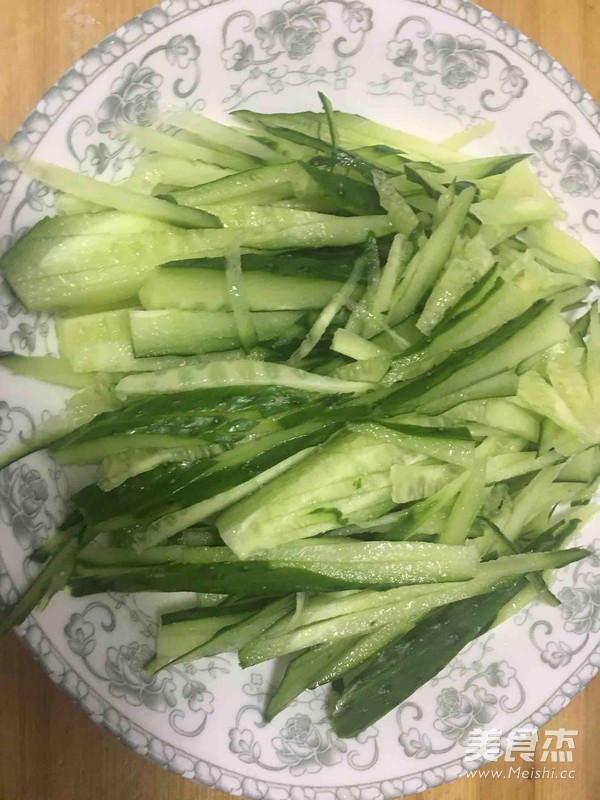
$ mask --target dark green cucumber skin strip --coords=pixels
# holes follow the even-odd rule
[[[0,638],[8,633],[12,628],[21,624],[42,600],[53,581],[62,572],[69,573],[79,546],[76,538],[69,538],[60,548],[44,565],[39,573],[23,595],[19,599],[15,605],[4,618],[0,620]],[[65,580],[60,582],[64,585],[67,579],[67,574],[65,574]]]
[[[274,694],[270,697],[264,715],[265,722],[269,722],[282,711],[297,697],[304,691],[315,684],[326,667],[344,653],[360,637],[356,637],[332,644],[324,644],[313,647],[299,654],[290,661],[279,685]]]
[[[234,594],[241,597],[259,595],[271,597],[296,592],[324,592],[375,587],[386,589],[398,585],[393,581],[374,581],[365,578],[364,570],[357,570],[363,573],[353,577],[351,570],[340,569],[340,575],[336,577],[320,572],[318,564],[296,565],[286,565],[268,560],[260,560],[197,565],[161,565],[149,567],[125,568],[78,568],[69,581],[74,595],[81,596],[109,591],[128,592],[160,591],[165,592],[185,591],[221,594]]]
[[[483,633],[493,622],[499,610],[526,585],[526,580],[517,580],[486,595],[451,604],[441,608],[429,615],[411,631],[383,649],[376,658],[345,687],[333,710],[332,720],[336,734],[342,738],[353,737],[410,697],[415,691],[436,675],[471,641]]]
[[[229,433],[228,425],[235,434],[237,424],[241,436],[253,427],[253,422],[315,403],[314,396],[309,393],[271,386],[259,387],[239,387],[212,388],[171,394],[167,398],[159,396],[132,402],[121,408],[109,413],[103,414],[81,428],[54,443],[54,448],[66,447],[111,435],[146,433],[198,436],[218,443]],[[246,430],[241,423],[247,419]]]
[[[18,601],[0,622],[0,638],[8,633],[12,628],[21,624],[44,598],[62,589],[68,584],[75,565],[77,552],[96,538],[96,533],[92,530],[79,528],[70,532],[69,536],[56,548],[50,557],[46,560],[38,574]]]
[[[303,168],[307,173],[319,186],[326,195],[336,201],[339,210],[355,215],[366,214],[364,215],[384,214],[385,212],[380,203],[378,194],[374,187],[346,176],[307,164],[302,164]]]
[[[354,169],[358,174],[372,183],[372,165],[366,160],[342,148],[336,148],[331,144],[318,137],[283,126],[271,124],[261,119],[262,127],[271,134],[326,154],[328,160],[324,162],[317,158],[312,162],[329,166],[333,163],[337,166]]]
[[[363,245],[358,246],[328,247],[287,252],[259,253],[247,253],[242,255],[242,272],[253,271],[271,272],[281,276],[317,278],[343,282],[347,280],[357,259],[363,251]],[[225,257],[214,257],[213,258],[187,259],[168,262],[162,265],[162,269],[177,268],[225,270]],[[385,260],[389,254],[391,243],[391,237],[383,237],[377,241],[381,259]],[[367,278],[365,275],[360,281],[366,282]]]
[[[490,520],[483,518],[489,530],[497,541],[499,555],[517,555],[525,552],[524,548],[520,546],[518,541],[514,542],[507,538],[498,526]],[[540,597],[549,605],[555,607],[560,605],[560,601],[550,590],[541,573],[530,573],[527,577],[536,589]]]
[[[292,611],[296,601],[295,594],[275,599],[263,599],[263,607],[251,613],[243,619],[222,628],[208,641],[196,648],[177,657],[176,662],[185,661],[226,652],[237,652],[250,642],[254,640],[268,629],[286,614]],[[237,607],[237,603],[233,607]]]
[[[268,601],[260,598],[250,598],[223,605],[195,607],[189,608],[167,613],[161,616],[161,624],[163,626],[182,622],[224,616],[228,616],[236,612],[245,612],[252,613],[264,607]]]
[[[74,501],[90,524],[99,524],[114,517],[125,516],[136,521],[138,528],[170,511],[186,507],[219,494],[243,483],[302,450],[321,443],[342,427],[343,423],[333,422],[276,445],[243,463],[212,472],[214,461],[209,459],[183,464],[167,464],[149,473],[132,478],[111,492],[104,493],[95,485],[87,487],[75,496]]]

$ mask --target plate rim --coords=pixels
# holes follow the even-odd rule
[[[35,613],[14,632],[47,676],[94,722],[138,754],[176,774],[183,772],[163,756],[166,748],[193,762],[194,782],[217,790],[259,799],[267,795],[258,784],[285,791],[294,800],[314,800],[315,791],[325,791],[335,794],[338,789],[378,790],[382,797],[399,797],[426,790],[462,777],[482,765],[474,764],[472,770],[465,768],[462,755],[435,767],[384,780],[343,785],[313,784],[309,786],[253,778],[225,767],[221,767],[158,738],[122,713],[90,685],[56,648],[40,626]],[[399,4],[403,3],[435,10],[458,20],[506,45],[497,32],[503,30],[515,33],[519,44],[528,47],[528,53],[516,47],[512,50],[561,90],[569,103],[580,111],[596,132],[600,135],[600,106],[568,69],[533,39],[494,13],[469,0],[392,0]],[[161,0],[123,23],[80,56],[44,93],[13,135],[10,143],[28,141],[28,153],[34,151],[73,99],[68,97],[54,116],[41,109],[59,92],[69,76],[75,71],[84,82],[76,94],[80,94],[118,59],[108,61],[86,76],[75,68],[104,44],[110,44],[121,34],[133,29],[146,13],[159,10],[169,18],[161,30],[186,17],[234,0],[184,0],[184,10],[173,10],[173,0]],[[539,729],[562,710],[600,672],[600,641],[543,704],[514,726],[520,728],[530,723]],[[48,128],[34,141],[31,133],[41,114],[50,120]],[[155,35],[156,31],[150,31],[128,43],[120,58],[132,49]],[[90,692],[103,707],[101,713],[90,705]],[[146,737],[146,744],[135,743],[131,730]],[[0,575],[10,576],[0,552]],[[0,204],[0,215],[13,193],[14,186]],[[408,788],[404,784],[420,779],[423,786]],[[53,659],[61,664],[60,673],[52,664]],[[370,0],[375,6],[380,0]]]

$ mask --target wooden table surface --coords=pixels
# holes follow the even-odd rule
[[[0,643],[0,800],[217,800],[226,796],[197,786],[163,770],[130,751],[87,719],[44,675],[13,637]],[[152,5],[152,0],[0,0],[0,136],[8,139],[41,95],[81,54],[124,21]],[[600,737],[600,680],[596,680],[550,723],[552,728],[579,729],[574,765],[574,780],[508,778],[502,779],[463,779],[419,795],[424,800],[581,800],[597,800],[600,796],[600,759],[596,752]],[[580,80],[596,99],[600,99],[600,0],[480,0],[482,4],[539,42]]]

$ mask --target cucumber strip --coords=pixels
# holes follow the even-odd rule
[[[339,642],[341,653],[337,658],[332,657],[330,661],[324,668],[318,677],[313,677],[313,686],[323,685],[331,682],[362,665],[378,653],[387,645],[404,632],[404,622],[396,623],[384,625],[372,632],[356,640],[344,639]]]
[[[382,206],[387,212],[394,225],[395,229],[405,236],[408,236],[418,226],[419,222],[418,218],[407,201],[400,193],[395,186],[393,181],[389,180],[385,174],[375,170],[373,174],[373,181],[379,195],[380,201]]]
[[[163,624],[159,629],[155,655],[145,666],[145,672],[150,675],[157,673],[173,662],[175,663],[189,651],[209,641],[223,629],[242,621],[249,617],[252,612],[248,610],[236,610],[235,607],[219,606],[209,609],[199,609],[210,612],[207,616],[201,616],[197,619],[175,622],[167,625]]]
[[[587,248],[552,223],[544,222],[530,224],[524,232],[519,237],[530,246],[539,247],[569,264],[571,268],[583,277],[596,281],[600,280],[600,262]]]
[[[253,515],[247,513],[247,508],[256,505],[257,499],[251,497],[248,502],[236,505],[218,519],[218,528],[221,536],[243,558],[259,550],[276,546],[290,541],[312,537],[339,527],[341,520],[360,521],[379,516],[393,506],[391,498],[391,480],[387,469],[354,478],[327,483],[319,490],[315,490],[305,496],[285,498],[284,508],[294,503],[294,510],[279,514],[276,504],[268,504],[263,512],[257,512]]]
[[[346,380],[363,381],[375,384],[382,380],[390,367],[391,361],[389,355],[383,354],[351,364],[342,366],[334,370],[332,376]]]
[[[535,176],[527,162],[523,161],[516,165],[504,175],[504,179],[498,193],[498,197],[511,200],[525,197],[530,198],[546,200],[551,199],[547,191],[541,184],[537,177]]]
[[[324,111],[327,123],[332,149],[332,158],[331,169],[335,168],[337,154],[339,147],[339,136],[338,136],[334,109],[330,100],[323,92],[319,91],[318,96]]]
[[[33,563],[43,564],[47,562],[49,558],[56,554],[67,541],[73,537],[74,532],[72,528],[71,530],[60,530],[46,539],[35,549],[31,555],[31,559]],[[75,532],[80,531],[80,526],[76,526]]]
[[[246,290],[245,280],[242,272],[241,255],[238,248],[226,257],[226,278],[238,337],[243,347],[247,352],[259,342],[260,336],[256,322],[251,313]]]
[[[7,369],[13,374],[31,378],[53,384],[75,389],[79,389],[91,386],[95,383],[96,379],[93,374],[84,375],[74,372],[68,360],[63,358],[57,358],[46,356],[28,356],[6,355],[0,357],[0,367]]]
[[[166,540],[175,534],[198,523],[236,503],[265,485],[270,481],[284,473],[309,455],[311,449],[305,449],[293,455],[246,481],[232,488],[184,509],[167,514],[154,522],[136,536],[136,545],[140,550],[157,545]]]
[[[572,458],[561,470],[558,477],[560,481],[566,482],[573,481],[588,484],[595,480],[600,474],[600,447],[596,446],[588,449]]]
[[[276,626],[269,631],[269,636],[273,636],[299,629],[314,623],[358,612],[390,605],[398,602],[416,598],[438,590],[438,585],[428,584],[417,584],[384,591],[362,591],[331,593],[309,598],[301,612],[295,619],[293,614],[289,614]]]
[[[493,291],[475,308],[458,316],[443,327],[426,346],[405,356],[396,359],[388,377],[388,381],[405,381],[419,376],[438,364],[451,353],[477,343],[516,317],[521,315],[536,302],[554,295],[571,282],[571,276],[557,276],[534,262],[529,254],[524,254],[515,261],[503,276],[504,282],[499,281],[499,286]]]
[[[297,364],[308,356],[318,344],[336,315],[345,306],[355,293],[365,267],[368,254],[358,258],[349,277],[341,289],[329,302],[321,312],[303,340],[288,360],[290,364]]]
[[[136,357],[201,354],[239,348],[241,343],[251,349],[255,341],[252,337],[242,342],[234,313],[223,311],[201,311],[158,310],[154,311],[129,311],[132,348]],[[282,337],[300,337],[304,329],[296,324],[301,317],[301,312],[279,311],[275,312],[250,312],[248,321],[257,337],[257,341],[263,342]]]
[[[205,162],[209,165],[240,171],[251,169],[259,165],[258,160],[240,152],[230,151],[226,152],[206,147],[179,137],[163,133],[151,128],[134,125],[128,125],[123,129],[127,138],[147,150],[173,157]]]
[[[518,377],[514,372],[506,371],[474,383],[458,391],[450,393],[446,396],[423,403],[420,407],[423,413],[435,415],[446,412],[466,402],[497,398],[510,397],[516,395],[518,387]]]
[[[411,250],[405,237],[398,233],[394,238],[387,260],[378,283],[373,301],[372,311],[374,315],[385,314],[389,311],[394,291],[409,261]]]
[[[475,124],[464,130],[459,131],[449,136],[440,143],[445,148],[449,150],[456,150],[460,151],[472,142],[480,138],[484,138],[495,130],[495,123],[491,120],[484,122]]]
[[[387,443],[395,444],[404,449],[441,461],[464,467],[469,466],[473,463],[474,451],[474,443],[464,437],[452,436],[448,430],[436,430],[414,426],[402,425],[386,421],[379,423],[349,423],[348,429],[364,436],[370,436]]]
[[[279,562],[276,558],[265,561],[240,561],[185,565],[173,564],[136,567],[92,567],[78,566],[70,581],[74,594],[80,596],[106,591],[138,592],[143,591],[187,591],[217,593],[235,592],[239,596],[279,596],[288,592],[308,591],[322,592],[376,587],[384,589],[409,584],[452,580],[460,581],[475,575],[478,559],[477,551],[471,547],[452,547],[455,554],[452,559],[446,557],[443,564],[436,558],[423,559],[405,563],[398,561],[390,562],[346,563],[342,561],[320,564],[315,556],[315,561]],[[556,554],[543,553],[535,556],[552,556]],[[563,555],[575,551],[560,551]],[[532,556],[519,556],[515,558],[532,558]]]
[[[60,413],[38,424],[31,436],[22,439],[16,444],[0,452],[0,469],[9,465],[29,454],[47,447],[57,440],[88,423],[98,415],[116,409],[119,404],[111,390],[96,384],[80,390],[67,400],[64,410]]]
[[[263,608],[228,624],[222,627],[211,637],[177,656],[174,649],[169,647],[166,641],[160,651],[166,653],[162,663],[156,661],[146,667],[147,672],[155,672],[167,666],[173,666],[178,663],[183,663],[228,652],[237,652],[248,643],[259,637],[291,609],[294,602],[294,596],[288,596],[269,603]],[[161,633],[165,628],[164,624],[159,631],[159,642]]]
[[[302,168],[310,179],[310,182],[305,190],[301,184],[296,189],[296,196],[306,200],[313,196],[317,202],[327,199],[329,207],[337,213],[349,213],[357,215],[381,214],[385,207],[380,202],[380,197],[373,187],[363,182],[344,175],[308,164],[303,164]]]
[[[508,520],[501,527],[502,532],[507,539],[512,542],[517,539],[527,525],[537,514],[541,508],[545,508],[549,501],[553,506],[556,501],[552,501],[552,492],[553,484],[562,469],[562,464],[545,467],[531,480],[525,490],[520,492],[514,501]]]
[[[447,526],[439,539],[440,543],[453,544],[461,544],[465,542],[478,514],[481,510],[485,499],[485,489],[487,477],[488,460],[484,458],[476,458],[475,462],[469,471],[465,485],[458,495],[448,520]]]
[[[118,185],[111,185],[61,167],[44,162],[26,162],[19,165],[24,174],[47,185],[53,189],[63,191],[90,202],[126,213],[137,215],[182,228],[217,228],[221,227],[218,217],[203,211],[181,207],[157,198],[145,196]]]
[[[268,487],[230,509],[218,519],[217,526],[221,535],[234,552],[243,557],[264,548],[268,548],[298,538],[304,538],[339,527],[339,518],[356,510],[356,503],[362,510],[369,507],[368,491],[380,491],[382,497],[378,502],[388,501],[392,506],[389,470],[392,464],[403,459],[405,451],[395,443],[386,443],[355,434],[343,434],[323,444],[303,463]]]
[[[393,421],[401,424],[429,426],[439,428],[469,426],[470,422],[481,426],[488,431],[503,432],[527,441],[539,443],[541,430],[539,417],[523,408],[517,404],[516,398],[497,398],[492,397],[482,400],[474,400],[466,401],[438,415],[430,415],[404,414],[393,417]]]
[[[245,354],[239,349],[220,353],[220,347],[239,346],[230,314],[223,312],[208,312],[204,313],[155,311],[134,313],[122,310],[55,320],[60,353],[66,357],[75,373],[104,372],[128,373],[161,370],[202,364],[210,361],[238,359]],[[149,355],[153,352],[201,352],[205,346],[213,353],[188,357],[162,356],[137,358],[134,347],[137,343],[141,353],[147,346]],[[293,320],[283,317],[279,320],[285,332]],[[274,319],[265,317],[266,327],[270,328]],[[157,329],[157,323],[166,325],[165,330]],[[253,357],[260,357],[257,350]],[[216,336],[212,323],[217,329]],[[279,336],[279,330],[273,338]]]
[[[490,397],[484,400],[473,400],[464,402],[445,412],[439,419],[446,419],[450,425],[464,424],[466,422],[475,422],[498,429],[532,442],[538,442],[540,437],[540,425],[538,417],[520,406],[515,402],[516,398],[503,399]]]
[[[337,661],[347,651],[350,644],[360,641],[356,639],[330,645],[326,644],[319,645],[297,656],[288,663],[284,675],[275,692],[271,695],[263,715],[266,722],[270,722],[301,694],[307,689],[314,685],[328,665],[333,661]]]
[[[476,158],[454,164],[445,164],[443,173],[436,176],[443,183],[455,181],[477,181],[489,177],[502,175],[519,163],[529,158],[531,154],[513,154],[496,156]]]
[[[242,229],[241,233],[229,230],[230,236],[235,236],[238,243],[258,249],[277,250],[303,248],[334,247],[364,243],[371,235],[382,237],[394,232],[392,221],[385,215],[349,217],[344,217],[272,206],[220,205],[211,207],[219,216],[226,228]],[[245,229],[249,230],[250,234],[246,235]]]
[[[211,456],[221,451],[220,445],[204,446],[196,446],[190,442],[185,442],[174,448],[158,449],[133,449],[129,446],[118,452],[109,456],[104,456],[99,468],[97,478],[98,486],[105,492],[109,492],[129,479],[136,476],[153,470],[160,465],[172,462],[188,462]],[[66,453],[72,448],[63,448],[57,452],[64,459]],[[78,445],[82,452],[87,452],[87,445]],[[112,436],[111,440],[120,437]]]
[[[337,734],[343,737],[354,735],[378,719],[408,697],[420,686],[432,677],[470,641],[485,631],[494,620],[499,612],[522,588],[522,582],[514,582],[500,590],[496,590],[476,601],[468,600],[440,609],[436,614],[424,619],[409,635],[401,638],[381,651],[367,671],[362,672],[346,687],[333,712],[334,726]]]
[[[433,535],[438,536],[447,522],[447,518],[455,498],[464,486],[468,475],[468,471],[463,470],[433,494],[409,507],[389,515],[384,520],[384,526],[376,527],[377,523],[372,523],[377,537],[395,541],[409,540],[419,535]]]
[[[126,372],[136,357],[132,345],[128,311],[113,311],[102,313],[56,320],[56,330],[60,354],[69,361],[75,372],[105,371]]]
[[[531,603],[535,601],[538,595],[538,590],[533,584],[529,583],[517,593],[500,609],[491,627],[495,627],[501,624],[508,619],[516,615]]]
[[[53,593],[64,587],[72,567],[75,555],[80,545],[78,537],[69,537],[45,563],[28,588],[9,612],[0,621],[0,637],[9,633],[12,628],[20,625],[41,602],[49,591]]]
[[[78,563],[92,567],[135,567],[161,565],[200,565],[218,563],[228,563],[236,559],[228,547],[220,546],[195,546],[189,547],[178,545],[150,548],[141,552],[125,547],[87,547],[78,554]]]
[[[187,230],[161,225],[143,236],[132,234],[113,236],[84,235],[52,236],[41,240],[28,234],[3,256],[1,263],[12,287],[28,308],[57,310],[114,304],[133,298],[156,266],[174,260],[197,257],[216,257],[225,255],[235,243],[251,247],[277,248],[314,247],[352,245],[364,242],[371,232],[381,237],[391,231],[391,224],[385,216],[348,218],[310,214],[311,223],[292,227],[284,221],[278,234],[266,217],[255,229]],[[245,212],[246,221],[252,222],[252,210]],[[54,218],[47,223],[61,223],[66,218]],[[103,218],[105,214],[83,215]]]
[[[458,239],[453,251],[453,256],[448,262],[438,281],[434,286],[429,296],[416,326],[426,335],[430,335],[433,330],[448,312],[494,265],[495,259],[490,250],[479,235],[465,241]]]
[[[138,452],[146,450],[152,451],[156,448],[166,448],[172,455],[174,447],[185,456],[184,460],[197,459],[214,453],[208,442],[185,435],[178,436],[155,433],[146,434],[142,433],[134,433],[125,435],[113,435],[69,446],[51,446],[51,452],[58,464],[89,464],[96,463],[103,459],[116,454]]]
[[[367,339],[343,328],[340,328],[335,331],[332,342],[331,349],[357,361],[363,361],[387,354],[385,350]]]
[[[123,182],[126,187],[135,191],[154,195],[161,186],[181,188],[187,188],[215,181],[232,174],[232,170],[184,158],[178,158],[156,154],[143,157],[137,161],[132,176]]]
[[[482,224],[491,225],[511,225],[518,224],[523,227],[533,222],[553,220],[562,218],[563,212],[560,206],[550,196],[532,197],[504,198],[499,196],[492,200],[486,200],[476,203],[472,206],[472,213],[479,219]]]
[[[536,304],[527,312],[508,323],[481,342],[456,354],[444,362],[430,377],[424,376],[402,387],[383,402],[381,408],[384,413],[389,409],[391,413],[412,410],[416,407],[461,391],[474,384],[515,368],[521,362],[535,354],[569,338],[569,328],[555,307]]]
[[[139,295],[142,306],[148,310],[163,309],[199,310],[210,311],[232,310],[232,306],[225,275],[219,270],[170,267],[156,270],[140,289]],[[279,311],[323,308],[342,287],[340,282],[309,277],[282,276],[268,272],[245,271],[243,256],[242,265],[244,272],[245,295],[251,311]]]
[[[359,393],[371,389],[371,384],[338,380],[306,372],[296,368],[280,364],[245,361],[220,362],[196,367],[185,367],[175,370],[167,370],[161,373],[150,373],[127,376],[118,383],[116,389],[117,396],[124,399],[136,397],[187,391],[203,388],[231,386],[254,386],[267,385],[294,388],[310,392],[329,394]]]
[[[499,611],[522,587],[521,582],[515,582],[503,589],[494,591],[476,600],[466,600],[441,609],[418,625],[411,633],[392,642],[380,652],[368,670],[359,673],[357,677],[347,685],[335,705],[332,718],[336,734],[342,738],[354,736],[412,695],[416,690],[439,672],[468,643],[484,632],[491,624]]]
[[[198,208],[235,201],[242,202],[250,195],[267,190],[267,196],[272,196],[274,200],[308,196],[312,182],[301,164],[292,162],[288,164],[259,167],[229,176],[185,190],[174,192],[173,197],[180,205]],[[312,194],[316,193],[313,186]]]
[[[600,310],[597,306],[590,311],[589,327],[587,339],[585,345],[586,349],[585,362],[585,374],[589,392],[596,407],[600,407]]]
[[[390,128],[357,115],[335,111],[333,115],[341,147],[347,150],[374,146],[379,147],[383,145],[396,151],[402,151],[414,159],[423,159],[441,164],[455,162],[460,159],[455,150],[449,150],[442,146],[406,132]],[[233,116],[241,119],[250,126],[272,130],[273,126],[295,131],[308,137],[316,137],[326,141],[328,136],[328,126],[325,114],[310,112],[271,114],[262,114],[248,110],[234,111]]]
[[[188,131],[198,137],[211,148],[239,153],[271,163],[277,163],[286,162],[286,158],[238,128],[220,124],[203,115],[182,109],[173,108],[162,115],[164,121],[178,128]]]
[[[250,643],[239,652],[240,665],[244,668],[287,654],[326,643],[348,643],[349,639],[370,633],[393,624],[399,632],[407,632],[414,625],[416,620],[430,610],[448,602],[445,598],[440,604],[439,599],[446,596],[447,584],[441,583],[426,594],[415,599],[397,603],[392,603],[310,624],[296,630],[278,635],[269,631],[260,640]],[[457,583],[452,586],[461,588],[463,595],[465,583]],[[411,603],[416,606],[414,612]]]
[[[519,380],[518,399],[525,407],[547,418],[573,436],[581,450],[587,444],[591,444],[589,433],[584,421],[577,417],[566,401],[562,398],[555,388],[548,384],[538,373],[530,371],[521,376]]]
[[[509,554],[515,555],[524,552],[519,546],[509,540],[495,524],[486,519],[486,534],[490,534],[495,541],[497,551],[502,555]],[[536,588],[536,596],[540,598],[543,602],[553,607],[559,606],[560,602],[556,597],[549,589],[541,573],[538,572],[527,575],[528,581]]]
[[[106,211],[107,206],[85,200],[73,195],[60,192],[56,195],[55,202],[55,206],[58,214],[62,216],[72,216],[80,214],[94,214]],[[146,195],[149,192],[139,192]],[[124,188],[133,188],[127,186]]]
[[[342,145],[346,145],[345,138],[349,141],[354,141],[358,146],[363,145],[382,144],[403,151],[418,160],[423,159],[442,164],[459,160],[455,151],[449,150],[442,146],[418,136],[382,125],[358,115],[337,111],[333,114]],[[296,115],[286,115],[291,117]]]
[[[413,312],[427,291],[433,286],[450,254],[452,246],[464,224],[475,194],[474,188],[469,187],[456,197],[447,213],[424,245],[411,260],[402,280],[394,293],[389,314],[390,323],[395,324],[402,321]]]
[[[330,643],[369,632],[376,628],[394,623],[402,627],[403,632],[408,632],[418,621],[435,608],[484,594],[500,586],[505,582],[532,571],[541,571],[546,563],[551,568],[567,565],[584,557],[588,551],[578,549],[554,553],[539,553],[508,556],[480,565],[476,576],[470,580],[451,584],[442,583],[432,588],[431,592],[388,605],[318,622],[278,636],[269,636],[270,631],[260,639],[246,646],[240,653],[240,664],[245,667],[324,642]],[[527,569],[533,564],[536,569]],[[459,551],[461,546],[454,546]]]
[[[391,467],[392,493],[392,500],[398,504],[405,504],[426,498],[440,490],[460,473],[456,466],[448,464],[396,464]]]
[[[413,315],[398,325],[392,328],[382,322],[383,330],[373,338],[373,342],[377,345],[384,348],[392,355],[399,354],[410,348],[419,344],[423,340],[423,336],[416,326],[417,315]],[[379,318],[376,324],[379,324],[381,318]]]
[[[117,186],[140,194],[149,195],[170,192],[174,189],[188,188],[211,182],[232,174],[232,170],[222,168],[193,160],[160,155],[152,155],[140,158],[132,175]],[[104,211],[106,207],[86,201],[72,195],[59,194],[56,199],[56,206],[61,215],[70,215]]]
[[[265,551],[259,551],[251,557],[257,559],[273,558],[280,563],[288,562],[297,563],[317,561],[321,565],[333,563],[341,563],[345,565],[370,563],[383,565],[395,562],[405,565],[426,563],[437,558],[450,564],[454,563],[458,565],[458,570],[470,573],[474,569],[471,552],[430,542],[360,542],[338,537],[332,540],[320,539],[293,542]]]

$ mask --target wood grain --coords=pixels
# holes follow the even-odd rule
[[[48,679],[14,638],[0,642],[0,800],[216,800],[223,795],[182,780],[138,756],[89,721]],[[127,19],[152,5],[150,0],[0,0],[0,136],[8,138],[44,92],[82,53]],[[597,744],[600,740],[600,680],[596,680],[555,719],[550,726],[579,729],[573,780],[477,779],[466,778],[419,795],[424,800],[596,800],[600,795],[600,760],[597,755]],[[576,76],[596,98],[600,98],[600,0],[483,0],[482,4],[542,44]]]

